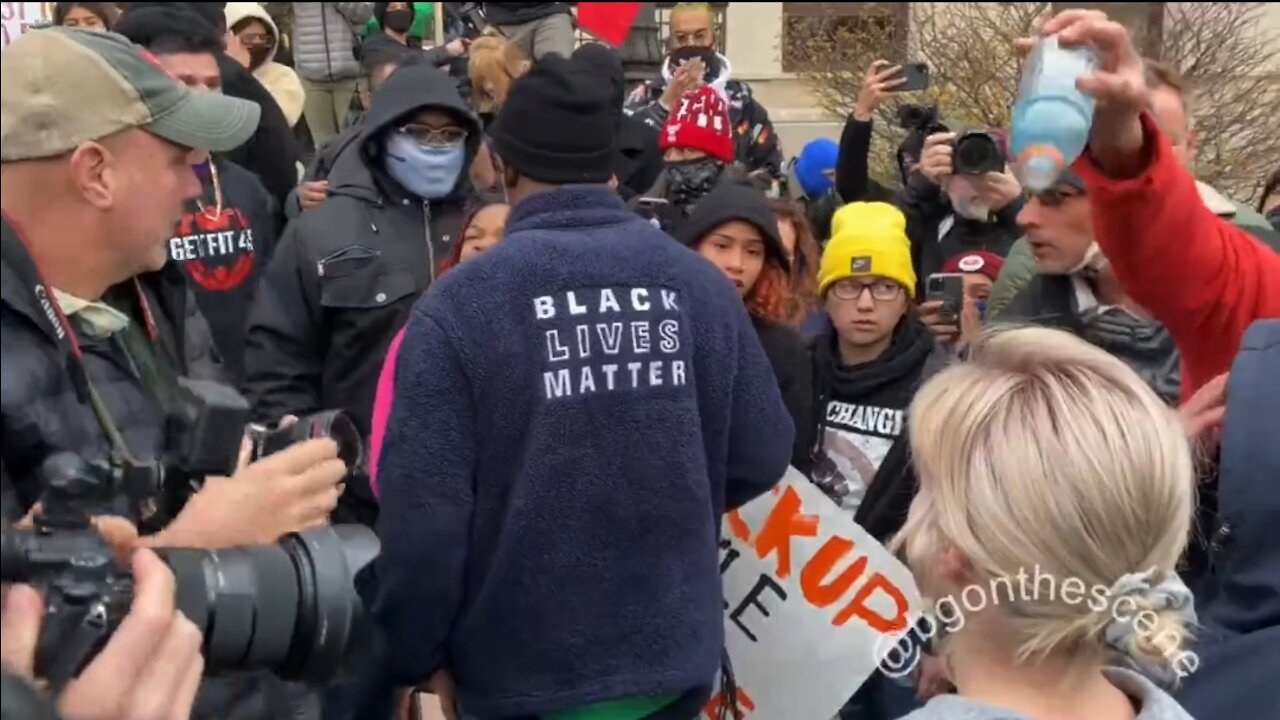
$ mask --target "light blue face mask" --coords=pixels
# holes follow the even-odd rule
[[[455,145],[435,147],[422,146],[414,139],[402,133],[394,132],[388,137],[386,148],[386,172],[410,193],[426,200],[440,199],[450,194],[458,183],[466,158],[465,142],[460,142]]]

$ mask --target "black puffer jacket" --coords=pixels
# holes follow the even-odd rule
[[[301,415],[324,409],[343,409],[352,415],[363,434],[368,436],[377,381],[386,351],[419,296],[433,283],[439,263],[447,257],[457,236],[469,187],[465,165],[453,196],[430,203],[411,197],[381,170],[384,135],[410,114],[427,106],[448,109],[469,124],[467,165],[475,155],[480,142],[480,125],[460,98],[452,79],[433,67],[413,66],[396,72],[376,94],[361,137],[339,157],[329,178],[329,198],[324,204],[301,215],[289,226],[262,282],[251,316],[246,348],[244,389],[259,419],[273,421],[287,414]],[[338,518],[371,523],[377,510],[362,471],[353,477],[340,510],[353,512]]]
[[[4,343],[0,345],[0,409],[3,430],[0,434],[0,453],[19,506],[26,511],[41,492],[35,476],[42,462],[53,452],[70,451],[90,460],[105,459],[113,449],[86,396],[78,393],[66,368],[68,359],[45,312],[17,269],[6,263],[0,269],[0,326]],[[135,458],[144,461],[157,458],[163,445],[163,412],[154,393],[143,386],[136,364],[124,350],[123,336],[127,333],[152,344],[157,360],[168,365],[174,374],[219,381],[223,377],[213,349],[211,333],[192,296],[181,269],[171,262],[164,269],[113,288],[103,299],[129,316],[132,328],[99,340],[77,331],[88,381],[101,397],[113,422]],[[6,220],[3,224],[4,244],[21,243],[15,228]],[[74,316],[70,319],[74,330],[79,324]]]
[[[1016,322],[1029,323],[1068,331],[1124,361],[1163,399],[1171,405],[1177,405],[1181,389],[1180,355],[1169,331],[1158,322],[1141,320],[1121,310],[1114,310],[1100,316],[1095,312],[1080,313],[1071,276],[1062,275],[1036,275],[1000,315],[1001,322]]]

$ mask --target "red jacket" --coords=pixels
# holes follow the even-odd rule
[[[1182,396],[1184,401],[1209,380],[1229,370],[1246,330],[1255,319],[1280,317],[1280,255],[1240,228],[1214,214],[1201,202],[1193,175],[1175,160],[1169,142],[1160,132],[1150,114],[1142,114],[1149,165],[1137,178],[1119,180],[1107,177],[1086,153],[1074,166],[1088,187],[1094,236],[1129,297],[1168,328],[1183,358]]]

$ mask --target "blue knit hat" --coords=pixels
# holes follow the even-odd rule
[[[835,170],[839,149],[838,144],[829,139],[822,138],[811,141],[803,147],[795,163],[795,174],[806,197],[813,199],[820,198],[833,188],[835,181],[824,173]]]

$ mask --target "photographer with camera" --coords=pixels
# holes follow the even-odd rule
[[[939,273],[946,260],[964,252],[988,251],[1003,257],[1021,234],[1015,219],[1022,208],[1022,188],[1007,167],[1003,138],[993,131],[952,132],[934,120],[926,135],[917,169],[908,179],[902,201],[902,208],[907,216],[916,269],[922,283],[932,274]]]
[[[187,720],[191,714],[204,667],[201,630],[175,607],[177,587],[173,572],[150,550],[138,549],[130,560],[136,591],[128,614],[101,652],[56,698],[59,716],[65,720],[132,720],[136,718],[155,718],[159,720]],[[24,584],[6,587],[2,614],[0,618],[0,654],[7,672],[34,682],[37,648],[45,612],[44,600],[36,590]],[[4,719],[8,720],[10,705],[17,716],[30,718],[33,708],[18,707],[6,682]]]
[[[172,419],[186,403],[182,375],[215,380],[219,374],[209,347],[209,329],[193,303],[180,268],[167,263],[167,242],[185,204],[202,192],[193,166],[242,142],[255,129],[259,114],[253,104],[214,93],[195,93],[172,78],[154,57],[117,35],[56,28],[25,36],[4,51],[2,203],[4,216],[0,321],[4,334],[0,406],[5,431],[0,443],[5,466],[13,479],[11,516],[25,514],[45,491],[37,470],[54,451],[69,451],[93,461],[109,458],[138,465],[169,460],[174,433]],[[167,545],[222,547],[275,540],[280,534],[317,523],[336,501],[344,471],[332,441],[294,447],[269,462],[234,468],[238,433],[231,431],[229,457],[214,474],[235,475],[206,485],[161,536]],[[112,511],[123,512],[120,505],[137,499],[120,497]]]

